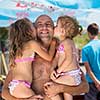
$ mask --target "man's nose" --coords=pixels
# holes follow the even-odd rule
[[[42,26],[43,29],[47,29],[47,25],[45,24],[43,25]]]

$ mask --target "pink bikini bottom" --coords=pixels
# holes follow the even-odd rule
[[[26,87],[30,88],[31,87],[31,83],[24,80],[12,80],[9,84],[8,88],[9,88],[10,93],[12,94],[12,93],[15,88],[19,83],[23,83]]]
[[[67,80],[66,85],[75,85],[76,86],[79,85],[81,83],[81,74],[83,74],[81,73],[80,69],[75,69],[75,70],[72,70],[67,72],[62,72],[62,73],[60,73],[60,76],[63,78],[64,75],[64,78],[67,78],[63,80]],[[67,80],[68,78],[69,77],[69,80]],[[73,81],[70,81],[70,80],[73,80]],[[63,82],[60,82],[60,83],[63,83]],[[73,82],[73,81],[75,81]],[[68,84],[67,83],[68,82]],[[68,76],[68,77],[67,77]],[[70,77],[69,76],[70,76]],[[70,82],[69,82],[70,81]]]

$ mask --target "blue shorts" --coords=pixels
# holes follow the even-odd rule
[[[97,100],[97,95],[99,92],[99,91],[96,87],[94,83],[89,83],[89,92],[85,94],[84,98],[86,98],[83,100]]]

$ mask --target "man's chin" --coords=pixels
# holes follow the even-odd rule
[[[42,41],[49,41],[51,40],[47,37],[42,37],[42,39],[41,37]]]

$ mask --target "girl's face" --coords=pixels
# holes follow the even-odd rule
[[[30,31],[29,33],[35,40],[37,36],[36,35],[36,28],[32,25],[34,24],[30,23],[30,28],[29,32]]]
[[[32,32],[33,34],[32,33],[33,38],[37,39],[35,38],[37,38],[36,33],[36,28],[33,26],[32,30],[34,31]]]
[[[60,21],[58,21],[56,26],[54,30],[54,37],[58,38],[59,40],[61,38],[62,34],[62,26]]]
[[[68,18],[69,19],[65,20],[65,25],[63,26],[60,20],[58,20],[57,24],[54,30],[54,37],[58,38],[59,40],[63,40],[67,37],[71,37],[69,36],[74,33],[75,27],[73,22],[71,22],[73,21]],[[63,21],[64,21],[64,20],[63,19]]]

